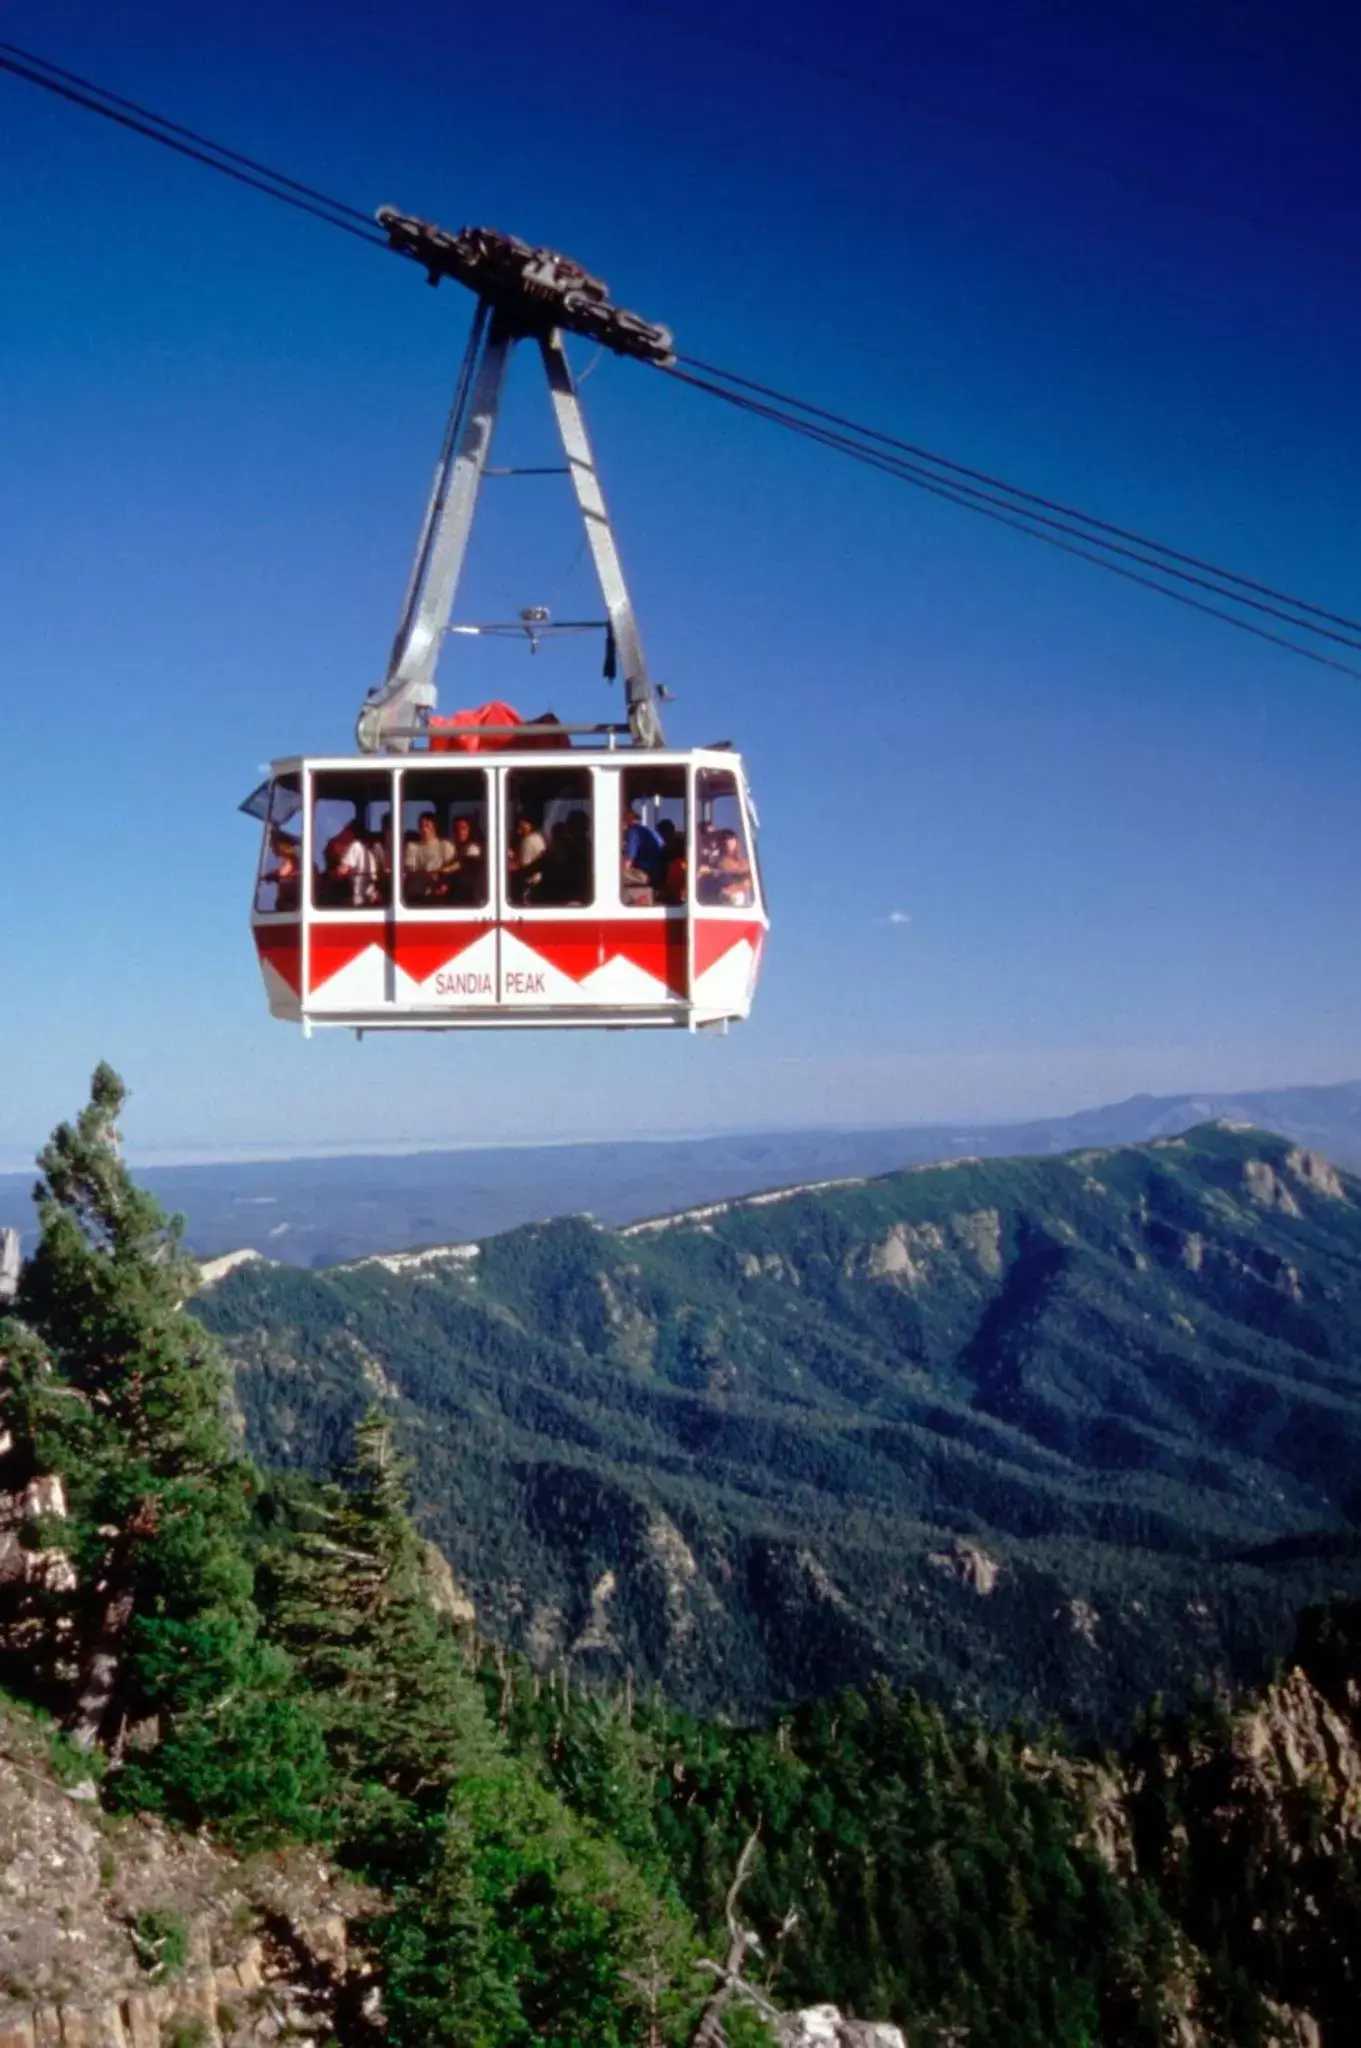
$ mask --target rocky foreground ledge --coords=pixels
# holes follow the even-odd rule
[[[377,2001],[365,1963],[351,1950],[349,1927],[373,1902],[308,1851],[241,1859],[199,1838],[174,1833],[146,1817],[115,1818],[54,1780],[44,1729],[21,1714],[6,1712],[0,1720],[0,2048],[217,2048],[249,2048],[283,2039],[322,2041],[344,2026],[350,2039],[361,2039]]]
[[[114,1817],[102,1811],[84,1787],[65,1788],[54,1774],[49,1733],[26,1714],[0,1706],[0,2048],[263,2048],[276,2042],[382,2044],[381,1998],[354,1927],[381,1902],[311,1852],[298,1849],[241,1858],[200,1837],[174,1832],[148,1816]],[[780,2019],[778,2048],[908,2048],[898,2027],[852,2020],[825,2004]]]

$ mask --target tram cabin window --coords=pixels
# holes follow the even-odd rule
[[[270,785],[265,816],[261,866],[257,882],[255,910],[263,914],[298,913],[301,902],[301,872],[302,868],[300,779],[295,773],[279,778]]]
[[[392,781],[390,772],[323,771],[314,776],[312,824],[313,902],[317,908],[337,910],[372,910],[386,907],[391,901],[392,863],[391,853]]]
[[[481,770],[405,773],[402,780],[400,852],[401,900],[404,907],[452,909],[483,908],[488,900],[487,833],[487,776]]]
[[[594,900],[592,781],[589,769],[552,769],[513,770],[507,777],[507,896],[512,905],[525,908],[588,907]]]
[[[697,778],[698,829],[696,855],[696,899],[700,905],[750,907],[755,901],[752,858],[735,776],[731,772],[701,769]]]
[[[620,778],[620,896],[626,906],[684,905],[686,898],[686,780],[684,767],[630,768]]]

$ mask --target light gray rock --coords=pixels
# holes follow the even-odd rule
[[[21,1254],[19,1234],[12,1227],[0,1228],[0,1303],[13,1299],[17,1291],[21,1269]]]
[[[906,2037],[898,2027],[889,2023],[855,2020],[844,2017],[835,2005],[821,2005],[781,2016],[778,2029],[779,2048],[908,2048]]]

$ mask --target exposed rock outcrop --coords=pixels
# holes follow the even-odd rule
[[[946,1575],[973,1588],[980,1596],[989,1596],[995,1589],[1002,1571],[1002,1564],[976,1544],[961,1539],[947,1550],[933,1550],[927,1554],[927,1562]]]
[[[834,2005],[820,2005],[782,2016],[777,2028],[778,2048],[908,2048],[906,2037],[896,2025],[845,2018]]]
[[[1301,1211],[1295,1196],[1269,1163],[1260,1159],[1250,1159],[1244,1164],[1243,1180],[1252,1199],[1265,1207],[1275,1208],[1292,1217],[1299,1217]]]
[[[1337,1169],[1319,1152],[1294,1147],[1286,1156],[1285,1170],[1312,1192],[1332,1200],[1347,1201],[1346,1190]]]
[[[456,1576],[446,1556],[433,1541],[427,1539],[424,1546],[426,1585],[428,1596],[436,1611],[445,1616],[455,1629],[474,1628],[477,1619],[476,1608]]]
[[[11,1227],[0,1228],[0,1304],[12,1300],[17,1290],[22,1263],[19,1233]]]
[[[248,1860],[144,1817],[115,1820],[53,1781],[42,1729],[22,1716],[0,1719],[0,2048],[175,2048],[192,2040],[200,2048],[257,2048],[283,2038],[360,2041],[379,2018],[376,1990],[365,1959],[353,1950],[349,1922],[373,1903],[368,1894],[331,1871],[319,1856],[301,1849]]]

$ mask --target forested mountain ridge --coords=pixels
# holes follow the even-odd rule
[[[363,2048],[716,2048],[903,2048],[960,2048],[1351,2048],[1361,1981],[1361,1602],[1335,1601],[1303,1615],[1290,1663],[1256,1697],[1200,1696],[1183,1715],[1154,1700],[1118,1750],[960,1719],[877,1677],[741,1728],[693,1718],[658,1694],[579,1683],[586,1645],[542,1673],[456,1622],[457,1598],[410,1519],[391,1413],[371,1402],[327,1481],[262,1471],[233,1447],[221,1349],[185,1307],[195,1277],[174,1225],[130,1179],[120,1155],[121,1081],[102,1066],[78,1121],[59,1126],[39,1159],[41,1238],[0,1318],[0,1665],[17,1698],[0,1703],[0,2038],[8,2048],[134,2040],[148,2048],[257,2048],[288,2035]],[[1320,1160],[1239,1161],[1250,1198],[1302,1224],[1310,1217],[1290,1182],[1336,1204],[1353,1198]],[[1297,1306],[1331,1269],[1320,1245],[1267,1271]],[[1011,1565],[956,1543],[979,1601],[993,1602]],[[945,1225],[898,1217],[884,1244],[945,1245]],[[368,1352],[358,1362],[416,1437],[422,1432]],[[684,1568],[655,1511],[654,1560],[674,1584]],[[598,1583],[591,1624],[606,1663],[609,1591]],[[827,1997],[877,2022],[828,2025]],[[1004,1283],[1011,1221],[1001,1218],[994,1281]],[[967,1242],[991,1266],[992,1238],[973,1225]],[[577,1308],[569,1289],[559,1304],[569,1343]],[[490,1320],[514,1326],[505,1285]],[[795,1244],[786,1274],[817,1271]]]
[[[596,1679],[656,1679],[697,1709],[745,1712],[883,1673],[968,1709],[1114,1731],[1145,1692],[1183,1696],[1196,1678],[1255,1679],[1288,1642],[1292,1615],[1306,1600],[1361,1586],[1361,1185],[1303,1148],[1254,1130],[1207,1124],[1179,1138],[1031,1160],[962,1161],[839,1186],[755,1197],[615,1232],[573,1218],[418,1257],[370,1260],[316,1274],[251,1262],[198,1298],[201,1319],[225,1339],[250,1446],[270,1467],[326,1469],[376,1393],[411,1455],[421,1524],[446,1552],[488,1631]]]

